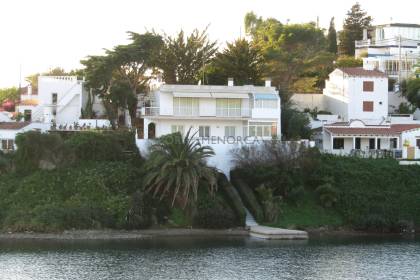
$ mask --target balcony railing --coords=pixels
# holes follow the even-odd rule
[[[160,108],[158,107],[145,107],[141,108],[141,115],[144,116],[158,116],[160,113]]]
[[[402,150],[398,149],[386,150],[387,149],[375,150],[362,150],[352,149],[350,153],[351,156],[354,156],[362,158],[393,158],[398,159],[402,158]]]
[[[216,117],[250,117],[251,114],[250,109],[246,108],[216,108]]]

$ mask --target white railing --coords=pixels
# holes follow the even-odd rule
[[[145,107],[141,108],[141,112],[140,110],[142,116],[158,116],[160,113],[160,108],[158,107]]]
[[[71,102],[76,95],[80,95],[82,93],[80,92],[73,93],[72,91],[75,87],[80,85],[79,83],[75,83],[70,89],[66,91],[63,95],[58,101],[56,105],[59,107],[57,111],[61,111],[65,106]],[[83,88],[80,89],[83,90]]]
[[[366,47],[370,46],[372,42],[370,41],[372,40],[368,39],[366,40],[361,40],[355,41],[355,46],[356,48],[361,47]]]
[[[31,118],[32,122],[43,122],[44,120],[44,107],[40,105],[39,105],[32,111]]]
[[[246,108],[216,108],[216,117],[250,117],[251,113],[250,109]]]

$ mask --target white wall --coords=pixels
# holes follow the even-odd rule
[[[199,115],[202,116],[215,116],[216,114],[216,99],[212,98],[200,98],[199,101]]]
[[[415,159],[420,159],[420,148],[419,150],[416,146],[416,139],[420,138],[420,129],[416,129],[412,130],[405,132],[402,133],[402,146],[405,142],[406,143],[411,147],[416,147],[415,150]],[[404,147],[403,145],[403,158],[407,158],[407,147]]]
[[[38,79],[38,91],[39,105],[44,107],[44,122],[50,122],[53,117],[52,114],[52,94],[57,92],[57,123],[63,123],[76,121],[80,116],[82,105],[82,81],[78,81],[76,76],[40,76]]]
[[[291,98],[291,100],[295,105],[295,107],[301,111],[302,111],[307,108],[312,109],[316,108],[319,110],[328,110],[327,105],[324,98],[324,95],[319,93],[294,93]]]
[[[388,80],[385,78],[379,78],[359,77],[355,78],[351,77],[353,78],[349,78],[349,95],[350,99],[349,106],[349,112],[348,119],[354,119],[379,120],[388,117]],[[363,81],[374,81],[374,92],[363,92]],[[363,112],[363,101],[373,101],[374,105],[373,112]]]

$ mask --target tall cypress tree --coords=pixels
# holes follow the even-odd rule
[[[335,54],[337,53],[337,36],[334,21],[334,17],[332,17],[330,21],[330,25],[329,27],[327,39],[328,39],[328,51]]]
[[[361,4],[357,3],[352,6],[351,10],[347,12],[347,16],[344,21],[343,27],[343,31],[339,34],[339,50],[340,54],[353,56],[355,53],[355,41],[363,39],[363,29],[367,28],[370,26],[372,19],[364,10],[362,10],[360,5]]]

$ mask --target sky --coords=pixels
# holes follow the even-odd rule
[[[104,48],[110,49],[115,45],[128,43],[126,30],[141,33],[147,30],[154,30],[172,35],[181,29],[190,32],[195,28],[204,29],[207,25],[210,38],[217,41],[221,47],[224,42],[233,40],[244,34],[243,20],[246,13],[252,11],[263,18],[273,17],[283,22],[300,23],[319,20],[320,27],[327,28],[330,20],[334,15],[337,30],[341,29],[345,14],[356,1],[348,0],[206,0],[92,0],[0,0],[0,87],[18,86],[20,79],[24,85],[24,77],[34,73],[47,71],[51,68],[60,67],[69,70],[81,67],[80,60],[89,55],[102,54]],[[410,0],[399,0],[397,5],[390,5],[384,0],[358,0],[361,5],[374,19],[374,25],[391,22],[420,23],[420,1]]]

